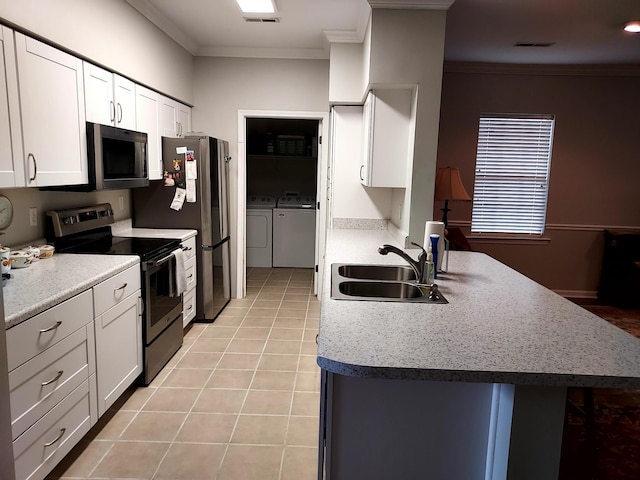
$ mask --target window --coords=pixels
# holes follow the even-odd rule
[[[471,232],[533,234],[543,234],[545,222],[554,121],[554,117],[550,115],[483,115],[480,119],[476,163]]]

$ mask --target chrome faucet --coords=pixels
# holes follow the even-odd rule
[[[412,258],[404,251],[392,245],[385,244],[378,248],[378,252],[383,255],[387,255],[389,253],[395,253],[405,260],[413,270],[416,276],[416,281],[421,284],[425,284],[427,280],[426,261],[427,257],[427,253],[422,246],[414,242],[410,243],[422,250],[418,257],[417,261]]]

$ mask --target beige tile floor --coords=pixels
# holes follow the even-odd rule
[[[320,373],[316,363],[316,339],[319,319],[319,303],[313,294],[311,269],[249,269],[247,279],[247,298],[239,300],[233,299],[213,324],[196,324],[185,334],[184,345],[148,387],[131,388],[103,417],[84,440],[56,468],[47,479],[132,479],[304,480],[317,478],[317,458]]]

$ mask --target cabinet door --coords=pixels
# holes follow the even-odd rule
[[[83,78],[83,68],[81,60],[22,34],[16,32],[16,49],[20,96],[22,127],[24,146],[24,157],[28,186],[36,186],[82,184],[88,182],[86,148],[86,135]]]
[[[409,157],[413,154],[412,127],[412,91],[408,89],[381,89],[369,93],[364,110],[365,147],[364,164],[361,177],[363,184],[372,187],[405,188],[407,183],[407,165],[411,164]]]
[[[0,188],[7,188],[25,185],[24,166],[22,155],[22,145],[19,121],[19,111],[17,77],[13,31],[4,26],[0,26]]]
[[[360,180],[363,185],[367,186],[371,186],[371,173],[370,168],[373,145],[373,139],[372,130],[373,124],[372,113],[372,105],[375,100],[373,93],[369,92],[363,106],[363,160],[360,169]]]
[[[191,131],[191,108],[183,104],[178,103],[177,108],[177,122],[179,131],[178,134],[179,136],[183,136]]]
[[[152,90],[136,85],[136,116],[137,130],[146,133],[148,137],[148,152],[149,180],[155,180],[162,179],[163,171],[161,153],[161,137],[159,127],[160,95]]]
[[[86,121],[106,125],[114,125],[114,121],[116,116],[116,109],[113,92],[113,73],[87,62],[83,62],[84,76],[85,105]]]
[[[139,290],[134,293],[95,319],[95,333],[98,409],[98,416],[102,416],[107,410],[134,381],[142,372],[142,354],[143,342],[142,338],[141,295]]]
[[[161,96],[160,101],[160,128],[161,136],[168,137],[177,137],[179,131],[177,123],[178,113],[177,115],[178,102],[167,97]]]
[[[118,75],[114,74],[115,120],[115,126],[121,128],[132,130],[137,130],[136,115],[136,86],[134,82]]]

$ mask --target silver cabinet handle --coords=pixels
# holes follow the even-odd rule
[[[34,169],[33,177],[30,177],[29,180],[31,182],[35,180],[37,176],[37,163],[35,155],[31,153],[29,153],[27,159],[27,160],[32,159],[33,163]]]
[[[46,381],[41,383],[41,386],[46,386],[57,381],[63,374],[63,370],[60,370],[55,377],[50,380]]]
[[[114,293],[115,292],[119,290],[122,290],[126,288],[128,284],[125,282],[124,284],[119,287],[114,289]]]
[[[183,246],[181,247],[183,251],[191,251],[192,249],[192,247],[189,247]]]
[[[110,122],[114,122],[115,121],[116,113],[115,106],[113,101],[110,101]]]
[[[45,447],[47,447],[51,446],[60,440],[64,434],[66,430],[65,428],[61,428],[60,431],[59,435],[53,440],[50,442],[44,444]]]
[[[188,306],[187,310],[191,310],[193,307],[193,305],[189,305],[189,308]]]
[[[191,274],[186,278],[190,278],[188,279],[193,278],[193,274]]]
[[[56,323],[51,326],[44,329],[39,330],[39,333],[44,333],[57,329],[62,323],[62,321],[57,321]]]
[[[175,122],[175,127],[176,135],[178,136],[180,135],[179,122]]]
[[[117,123],[121,123],[122,119],[122,113],[123,115],[122,108],[122,107],[120,103],[117,104],[118,112],[118,118]]]
[[[360,180],[363,181],[364,181],[363,174],[362,176],[362,171],[364,167],[364,165],[361,165],[360,170]]]

